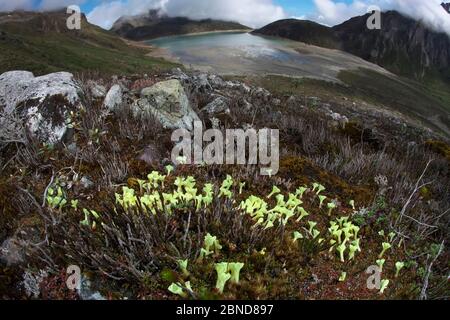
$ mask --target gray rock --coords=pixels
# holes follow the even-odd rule
[[[48,277],[48,273],[44,270],[41,270],[37,272],[33,272],[29,270],[26,270],[23,275],[22,286],[24,290],[28,297],[38,299],[41,293],[41,283]]]
[[[183,128],[189,130],[193,130],[193,121],[200,121],[199,117],[191,107],[187,96],[179,80],[174,79],[157,83],[151,87],[145,88],[141,91],[141,98],[133,103],[132,110],[135,117],[145,117],[149,115],[153,116],[161,123],[164,128],[173,129]]]
[[[119,84],[117,84],[112,86],[106,95],[104,102],[104,106],[110,111],[114,112],[118,110],[122,107],[124,100],[124,92],[122,88]]]
[[[202,109],[202,111],[208,113],[206,114],[211,115],[223,113],[230,113],[229,104],[226,98],[222,97],[218,97],[211,102]]]
[[[226,82],[220,77],[216,75],[209,75],[208,78],[208,80],[211,86],[216,89],[220,89],[226,86]]]
[[[207,74],[200,74],[198,75],[193,77],[192,84],[195,89],[195,91],[202,93],[210,92],[213,90],[212,86],[209,81],[209,78]]]
[[[33,136],[43,143],[54,144],[62,141],[67,137],[71,131],[70,126],[70,113],[81,107],[81,103],[82,89],[74,79],[72,74],[65,72],[52,73],[44,76],[36,77],[31,73],[26,71],[11,71],[0,75],[0,105],[3,110],[3,116],[13,113],[18,113],[23,120],[26,128]]]
[[[251,94],[254,99],[262,100],[261,101],[266,103],[270,101],[271,95],[271,94],[268,90],[259,87],[259,88],[252,89]]]
[[[84,189],[88,189],[94,186],[95,185],[94,182],[91,181],[87,176],[83,176],[80,181],[81,185]]]
[[[77,290],[79,296],[81,300],[88,300],[86,301],[93,300],[107,300],[101,294],[101,293],[92,289],[92,284],[90,280],[88,279],[83,275],[82,274],[81,281],[81,285],[79,290]]]
[[[102,99],[106,97],[107,91],[106,87],[97,83],[93,81],[89,81],[88,84],[91,94],[94,99]]]
[[[0,248],[0,261],[8,266],[12,266],[17,265],[21,263],[25,260],[25,254],[23,249],[18,240],[14,237],[5,240]]]

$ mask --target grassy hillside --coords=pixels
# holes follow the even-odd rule
[[[436,80],[425,84],[409,79],[398,77],[390,77],[373,71],[360,69],[351,71],[342,71],[339,75],[342,84],[310,79],[300,79],[278,76],[256,77],[247,77],[246,80],[253,84],[260,85],[271,91],[281,95],[302,95],[318,97],[324,100],[340,103],[346,100],[353,101],[358,105],[368,104],[385,108],[395,113],[399,112],[410,119],[413,119],[442,134],[450,137],[450,96],[444,83]]]
[[[152,48],[129,44],[114,34],[92,25],[83,18],[81,31],[71,31],[66,28],[66,15],[62,13],[14,13],[12,14],[0,14],[0,49],[2,53],[0,57],[0,73],[11,70],[24,69],[40,74],[59,71],[68,71],[72,72],[93,70],[108,74],[122,74],[143,73],[156,70],[169,69],[175,65],[160,59],[145,56]]]

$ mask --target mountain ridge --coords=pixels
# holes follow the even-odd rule
[[[437,75],[446,81],[450,81],[450,39],[447,34],[433,31],[420,22],[404,16],[394,10],[383,13],[383,22],[381,30],[368,30],[366,24],[369,14],[352,18],[339,25],[332,27],[321,26],[322,33],[329,39],[334,39],[334,41],[318,41],[314,35],[317,27],[307,23],[291,22],[291,25],[286,25],[286,20],[281,20],[252,32],[258,34],[276,36],[334,49],[339,49],[353,54],[371,62],[378,64],[395,73],[417,79],[423,79],[429,76]],[[295,30],[295,26],[301,26],[307,29]]]
[[[250,30],[252,29],[237,22],[210,19],[194,20],[184,17],[170,17],[162,13],[158,10],[151,10],[146,14],[131,16],[125,16],[120,18],[115,22],[110,30],[124,38],[136,41],[149,40],[160,37],[204,32],[242,30]]]

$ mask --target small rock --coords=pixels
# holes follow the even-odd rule
[[[203,108],[202,110],[210,115],[222,113],[230,113],[230,110],[228,106],[228,101],[223,97],[218,97]]]
[[[84,189],[89,189],[95,185],[87,176],[83,176],[80,181],[81,184]]]
[[[114,85],[113,85],[106,95],[104,102],[104,106],[110,111],[115,111],[119,110],[122,106],[124,101],[123,96],[124,93],[122,87],[118,84]]]
[[[25,260],[25,254],[23,249],[18,240],[14,237],[5,240],[0,248],[0,260],[8,266],[12,266],[17,265],[21,263]]]
[[[95,99],[102,99],[106,97],[107,91],[106,87],[97,83],[93,81],[88,81],[88,85],[90,89],[92,96]]]

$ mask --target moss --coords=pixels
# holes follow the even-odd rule
[[[351,199],[355,200],[357,203],[368,204],[372,202],[374,193],[375,193],[373,187],[365,185],[361,186],[357,186],[351,185],[341,178],[320,168],[305,158],[299,157],[288,157],[280,160],[280,175],[293,181],[297,186],[300,185],[309,184],[312,182],[318,182],[324,185],[329,192],[333,193],[344,201]]]
[[[445,142],[441,141],[433,140],[429,140],[424,144],[428,147],[434,152],[442,156],[448,160],[450,164],[450,145]]]
[[[355,121],[351,121],[344,126],[339,129],[341,133],[350,138],[353,143],[366,143],[373,147],[375,150],[379,150],[383,143],[375,135],[371,129],[364,128],[362,125]]]

